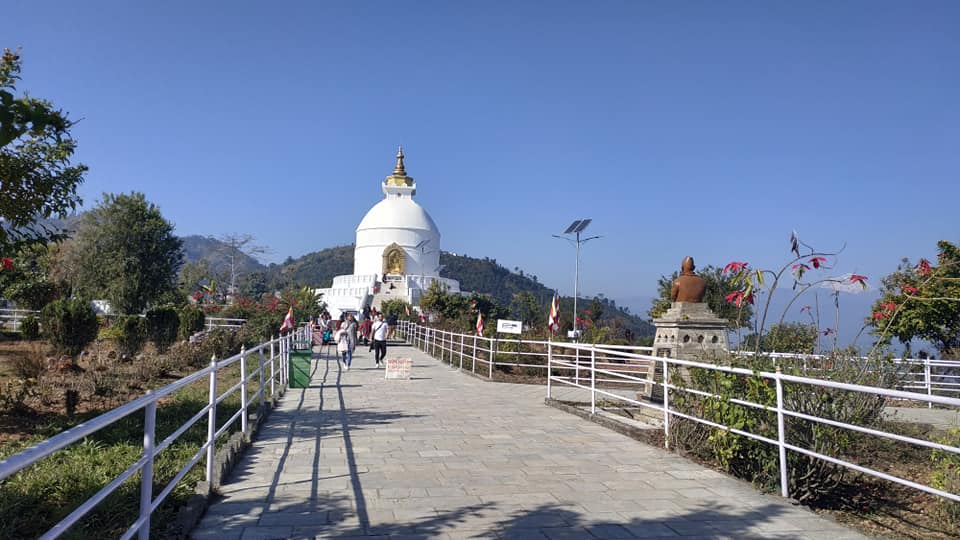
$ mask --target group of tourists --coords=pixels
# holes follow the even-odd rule
[[[322,313],[315,323],[315,332],[321,332],[323,345],[335,342],[339,356],[338,361],[342,369],[349,370],[352,363],[353,353],[358,343],[369,346],[369,350],[374,352],[375,362],[375,367],[379,368],[385,365],[386,347],[387,340],[391,333],[391,325],[382,313],[370,308],[364,315],[360,324],[352,313],[342,314],[339,320],[334,321],[326,311]]]

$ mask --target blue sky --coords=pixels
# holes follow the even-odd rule
[[[392,169],[397,143],[407,150],[407,170],[419,183],[417,200],[435,217],[445,250],[494,259],[509,268],[519,267],[569,295],[573,288],[574,249],[551,236],[582,216],[595,220],[587,232],[604,237],[583,247],[581,291],[601,293],[644,313],[660,275],[672,272],[688,253],[702,266],[740,260],[768,268],[786,261],[790,231],[824,251],[845,247],[832,273],[857,272],[876,283],[903,258],[934,257],[937,239],[960,240],[957,172],[960,168],[960,4],[953,2],[297,2],[165,3],[7,1],[1,47],[23,47],[23,89],[55,102],[77,120],[78,159],[91,167],[81,192],[89,207],[105,192],[143,191],[176,226],[177,234],[251,233],[272,249],[271,262],[352,241],[359,220],[382,196],[378,184]],[[854,322],[867,314],[862,294],[842,316]]]

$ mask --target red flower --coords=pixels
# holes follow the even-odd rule
[[[748,263],[742,262],[734,261],[727,264],[724,268],[722,272],[723,274],[740,272],[746,269]]]
[[[724,298],[727,303],[731,303],[740,308],[745,301],[750,304],[754,304],[754,298],[752,293],[745,295],[743,291],[736,291],[729,294]]]
[[[896,303],[892,302],[881,303],[881,307],[884,308],[885,312],[887,313],[891,313],[896,309],[897,305]]]
[[[198,301],[203,298],[203,293],[200,291],[196,291],[192,296],[193,299]]]
[[[890,315],[887,312],[883,311],[877,311],[872,314],[872,320],[877,321],[885,319]]]
[[[919,275],[924,276],[929,275],[931,271],[931,267],[929,262],[925,259],[921,259],[917,265],[914,269]]]
[[[792,266],[792,270],[796,273],[797,279],[801,279],[804,273],[810,269],[810,267],[803,263],[799,263]]]
[[[918,293],[918,289],[912,286],[906,285],[902,285],[901,289],[904,294],[912,294],[914,295]]]
[[[824,257],[816,256],[818,257],[811,257],[810,262],[813,266],[816,269],[820,268],[821,265],[826,262],[826,258]]]
[[[858,283],[862,286],[865,291],[867,287],[866,281],[868,277],[856,274],[851,274],[849,278],[852,283]]]
[[[13,270],[14,268],[14,264],[12,259],[10,258],[4,258],[0,259],[0,267],[1,265],[3,270]]]

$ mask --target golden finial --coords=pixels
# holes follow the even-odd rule
[[[398,149],[396,166],[394,171],[392,175],[399,176],[405,176],[406,174],[403,161],[404,155],[402,149],[402,145],[400,145]]]

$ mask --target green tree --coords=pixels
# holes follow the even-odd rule
[[[76,246],[72,270],[76,277],[74,281],[77,292],[87,297],[108,299],[117,312],[131,314],[139,313],[166,293],[175,289],[177,273],[183,261],[182,241],[173,234],[173,225],[162,216],[158,207],[147,201],[142,193],[134,192],[130,194],[104,194],[103,199],[96,207],[82,216],[75,238]]]
[[[883,343],[893,337],[908,347],[911,339],[918,338],[932,342],[943,357],[957,357],[960,353],[960,247],[943,239],[938,244],[938,262],[935,266],[923,259],[915,265],[905,258],[895,272],[883,278],[881,298],[874,304],[872,315],[866,323],[872,326],[872,331]]]
[[[733,283],[734,276],[730,274],[724,275],[722,269],[709,265],[697,271],[698,275],[706,281],[707,288],[704,300],[717,316],[728,320],[731,328],[747,326],[753,315],[753,307],[745,302],[740,308],[725,301],[725,296],[739,288]],[[671,305],[670,297],[673,282],[679,277],[679,272],[675,271],[669,276],[662,276],[658,281],[658,295],[648,313],[651,318],[659,318]]]
[[[764,336],[760,348],[761,352],[777,352],[807,354],[815,353],[818,335],[817,327],[811,324],[797,323],[779,323],[771,326]],[[744,338],[744,345],[746,349],[752,350],[756,349],[756,334],[750,334]]]
[[[64,287],[51,277],[51,267],[54,263],[54,257],[51,251],[51,246],[44,244],[30,244],[22,247],[14,257],[14,268],[0,273],[0,295],[16,302],[19,306],[29,309],[38,310],[61,295]]]
[[[514,293],[510,308],[511,316],[521,320],[524,324],[532,327],[545,324],[546,315],[545,308],[539,304],[535,295],[529,291]]]
[[[0,222],[0,252],[8,251],[17,244],[43,241],[61,235],[41,220],[53,217],[64,217],[81,203],[76,191],[88,167],[83,165],[69,165],[76,144],[69,132],[74,123],[67,119],[67,114],[57,109],[48,101],[27,96],[14,97],[15,83],[20,80],[21,62],[19,55],[5,48],[0,64]]]
[[[390,299],[382,301],[380,311],[388,318],[392,316],[400,320],[408,319],[408,313],[413,314],[409,303],[401,299]]]

